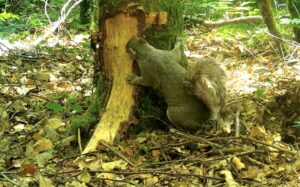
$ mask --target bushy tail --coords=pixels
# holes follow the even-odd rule
[[[191,66],[189,70],[191,74],[190,84],[189,88],[191,93],[201,100],[211,111],[212,115],[212,119],[218,118],[220,112],[225,104],[226,93],[225,84],[226,77],[225,72],[213,59],[206,59],[200,60]]]

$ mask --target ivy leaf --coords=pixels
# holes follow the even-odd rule
[[[48,110],[52,110],[54,112],[62,112],[63,110],[63,106],[59,105],[61,104],[55,103],[48,103],[47,102],[46,107]]]

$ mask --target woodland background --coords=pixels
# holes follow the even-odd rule
[[[300,103],[299,82],[300,66],[299,51],[300,6],[298,0],[263,0],[259,1],[217,0],[183,0],[184,32],[185,53],[188,59],[210,57],[218,61],[227,72],[228,79],[227,86],[228,94],[226,116],[219,129],[201,136],[195,136],[179,132],[164,125],[163,119],[157,118],[155,112],[150,116],[141,116],[137,125],[132,125],[111,144],[102,143],[102,149],[81,155],[82,150],[91,135],[92,130],[79,136],[72,134],[70,124],[73,117],[84,113],[91,102],[96,89],[93,81],[94,60],[90,42],[95,24],[92,16],[99,1],[53,0],[44,1],[36,0],[0,0],[0,163],[0,186],[299,186],[299,179],[300,162],[298,154],[300,119]],[[269,12],[261,3],[266,3],[271,9],[271,18]],[[249,21],[239,20],[250,16],[255,20]],[[112,6],[119,1],[111,1]],[[76,162],[80,156],[82,162]]]

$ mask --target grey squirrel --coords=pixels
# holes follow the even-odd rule
[[[147,86],[157,90],[163,97],[168,105],[167,112],[167,117],[175,126],[177,128],[184,131],[194,132],[202,128],[203,122],[209,119],[216,119],[224,102],[226,93],[225,86],[225,73],[218,64],[211,60],[198,61],[189,71],[179,64],[182,58],[182,54],[181,50],[182,42],[179,38],[172,50],[163,50],[157,49],[152,46],[143,39],[134,36],[127,44],[126,49],[136,61],[140,70],[141,76],[133,75],[135,74],[127,76],[127,81],[132,84]]]

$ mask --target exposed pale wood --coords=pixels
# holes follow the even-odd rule
[[[150,13],[146,15],[146,27],[148,27],[152,25],[165,25],[167,23],[168,17],[168,13],[166,12],[150,12]]]
[[[100,142],[113,143],[114,139],[119,131],[123,130],[121,126],[126,125],[132,120],[132,109],[135,104],[134,97],[135,92],[134,87],[125,80],[127,76],[133,73],[133,60],[126,51],[126,44],[132,37],[137,35],[142,30],[138,30],[155,25],[162,25],[166,24],[168,16],[167,12],[153,12],[148,14],[144,13],[145,19],[134,17],[136,9],[120,9],[118,13],[105,20],[104,31],[105,34],[103,40],[103,54],[104,70],[109,78],[111,79],[111,88],[105,108],[102,111],[100,115],[100,120],[96,127],[94,132],[89,142],[85,148],[82,154],[95,151]]]
[[[132,17],[125,13],[119,13],[113,17],[105,20],[105,28],[106,38],[105,36],[103,55],[105,68],[109,73],[112,79],[112,85],[111,90],[107,104],[97,125],[93,135],[83,152],[84,153],[95,151],[100,141],[104,141],[108,143],[112,143],[121,125],[130,119],[132,108],[134,104],[134,87],[126,82],[126,77],[132,73],[132,67],[133,61],[127,52],[125,47],[127,43],[132,37],[138,33],[137,25],[138,23],[136,18]]]

